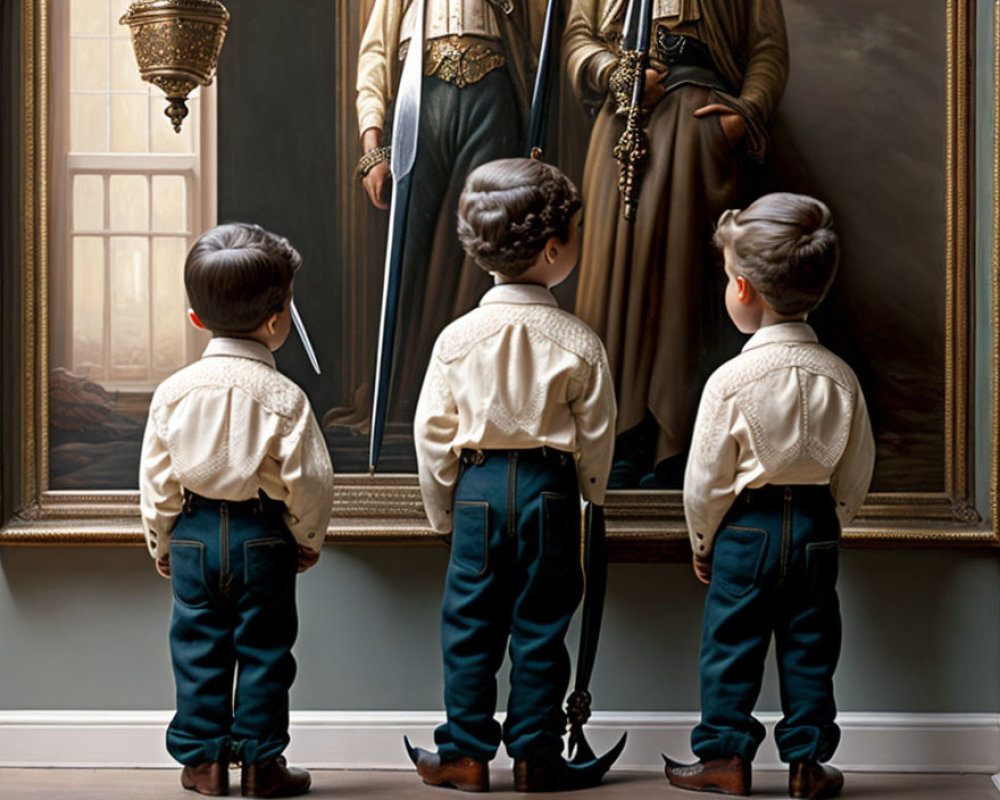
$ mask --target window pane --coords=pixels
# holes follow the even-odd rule
[[[111,88],[115,90],[145,91],[149,85],[141,79],[138,67],[135,58],[130,39],[113,39],[111,43]]]
[[[161,373],[173,371],[184,365],[185,358],[186,309],[187,305],[183,281],[183,267],[187,249],[186,239],[158,237],[153,240],[153,316],[154,370]]]
[[[108,55],[107,42],[102,39],[83,39],[75,38],[70,41],[71,59],[71,67],[70,88],[74,90],[90,90],[103,91],[107,90],[108,74]]]
[[[105,244],[101,237],[73,237],[72,273],[73,367],[75,371],[95,377],[101,377],[105,363],[104,350],[104,300]]]
[[[153,230],[165,232],[187,232],[187,217],[186,200],[187,180],[180,176],[154,176],[152,180],[153,198]]]
[[[111,347],[112,379],[142,379],[148,375],[149,359],[148,351],[150,330],[149,319],[150,314],[148,276],[148,240],[140,237],[112,237],[111,243]]]
[[[107,35],[109,27],[109,11],[108,0],[66,0],[70,10],[70,30],[72,35]]]
[[[106,153],[108,146],[107,133],[107,97],[103,95],[88,95],[72,94],[70,100],[70,151],[78,153]]]
[[[194,153],[193,131],[197,130],[199,123],[199,103],[189,96],[187,103],[189,114],[183,121],[180,133],[175,132],[171,123],[164,113],[169,104],[161,90],[154,88],[149,105],[150,125],[152,152],[161,153]]]
[[[117,231],[145,231],[149,229],[149,206],[148,177],[141,175],[112,175],[110,179],[110,201],[111,229]]]
[[[118,25],[120,18],[125,14],[133,0],[110,0],[111,12],[111,36],[129,36],[129,30],[127,26]]]
[[[111,96],[111,148],[113,152],[147,152],[146,118],[148,101],[146,95],[121,94]]]
[[[95,231],[104,229],[104,184],[103,177],[98,175],[78,175],[74,177],[73,190],[73,230],[77,231],[82,230]]]

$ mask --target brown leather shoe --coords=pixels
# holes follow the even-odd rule
[[[688,790],[715,792],[734,795],[749,795],[751,790],[751,774],[750,763],[741,757],[735,755],[730,758],[724,758],[702,761],[687,765],[676,762],[664,756],[666,777],[672,785]]]
[[[244,764],[242,769],[241,788],[244,797],[277,798],[296,796],[307,792],[311,785],[311,777],[308,771],[298,768],[289,768],[283,755],[252,764]]]
[[[844,783],[844,777],[840,770],[832,766],[813,761],[799,761],[790,763],[789,774],[789,795],[794,798],[808,798],[812,800],[819,800],[833,797],[841,791]]]
[[[515,791],[524,793],[569,791],[591,787],[599,784],[606,770],[602,769],[575,769],[560,756],[542,759],[515,760],[514,767]]]
[[[425,784],[450,788],[471,792],[489,792],[489,772],[487,762],[469,757],[461,757],[443,760],[438,753],[414,747],[404,735],[404,741],[408,755],[415,766],[418,774]]]
[[[204,762],[193,766],[184,766],[181,775],[181,782],[184,789],[197,792],[202,795],[215,796],[229,796],[229,781],[228,762]]]

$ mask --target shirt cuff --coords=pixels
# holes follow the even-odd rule
[[[363,112],[359,117],[359,135],[363,135],[365,131],[371,128],[376,128],[380,130],[384,130],[384,114],[377,110],[373,109]]]

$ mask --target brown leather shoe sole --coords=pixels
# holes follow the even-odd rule
[[[752,774],[749,763],[737,756],[727,759],[718,759],[686,765],[667,759],[664,755],[666,777],[672,785],[687,790],[741,796],[750,795]]]
[[[825,800],[839,794],[843,788],[844,780],[843,775],[839,769],[814,762],[795,762],[790,765],[789,772],[789,793],[790,797],[808,800]]]
[[[228,764],[221,762],[207,762],[194,766],[185,766],[181,773],[181,782],[183,789],[207,796],[229,796],[229,781]]]
[[[435,753],[428,758],[421,757],[417,765],[417,772],[425,784],[469,792],[489,792],[489,775],[487,765],[483,762],[467,757],[463,757],[449,762],[441,762]]]

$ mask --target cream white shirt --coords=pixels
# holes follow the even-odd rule
[[[298,543],[318,553],[323,545],[333,500],[333,471],[325,441],[303,390],[276,369],[273,355],[265,345],[252,340],[216,337],[206,347],[202,359],[173,374],[158,387],[152,399],[142,447],[140,471],[140,503],[149,551],[155,559],[168,553],[170,533],[183,507],[183,489],[209,498],[236,501],[255,498],[261,488],[270,498],[287,504],[286,523]]]
[[[711,552],[715,533],[733,502],[744,488],[758,488],[767,484],[829,484],[842,525],[855,516],[866,495],[873,470],[875,448],[863,393],[852,369],[819,343],[811,327],[805,323],[789,322],[764,327],[752,336],[739,355],[721,366],[708,380],[699,407],[684,483],[685,512],[694,554],[705,557]]]
[[[425,40],[452,35],[473,35],[489,38],[499,39],[501,35],[493,7],[485,0],[426,0],[425,17]],[[408,41],[412,34],[417,4],[410,2],[403,16],[400,38],[400,42]]]
[[[558,308],[556,300],[546,287],[530,284],[499,284],[485,294],[478,308],[448,325],[437,339],[417,405],[414,430],[420,484],[427,515],[434,530],[445,533],[452,530],[451,509],[462,449],[526,449],[544,446],[575,454],[580,488],[585,499],[603,504],[614,444],[616,404],[605,351],[600,339],[584,322]]]

